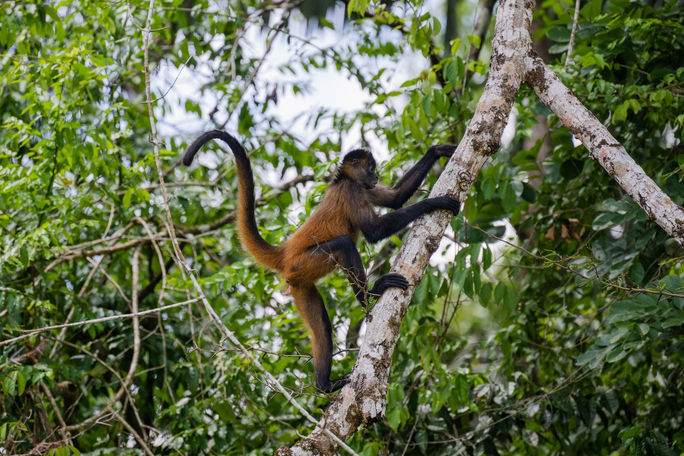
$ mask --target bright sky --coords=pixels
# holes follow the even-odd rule
[[[309,127],[304,116],[291,125],[288,120],[298,118],[300,114],[324,108],[341,112],[349,112],[361,110],[371,98],[357,83],[344,72],[334,68],[318,69],[308,74],[301,71],[295,75],[281,72],[277,69],[293,59],[295,50],[281,36],[275,42],[260,71],[255,83],[259,88],[263,87],[262,81],[279,82],[296,82],[308,78],[310,91],[297,94],[287,91],[278,94],[278,104],[269,106],[269,113],[281,119],[289,131],[309,142],[323,131],[328,130],[330,126],[323,123],[316,130]],[[215,71],[211,62],[202,56],[196,70],[188,68],[179,69],[170,65],[162,66],[153,81],[155,92],[164,93],[171,109],[164,112],[157,110],[160,134],[164,137],[181,137],[189,141],[202,132],[212,127],[207,115],[218,102],[211,92],[201,92],[201,86],[212,78]],[[290,31],[292,35],[309,40],[316,46],[324,48],[334,44],[342,45],[356,37],[343,28],[345,11],[343,6],[339,5],[328,12],[327,19],[335,25],[335,30],[324,28],[307,28],[306,21],[290,22]],[[409,53],[400,63],[392,65],[397,69],[394,73],[387,72],[382,81],[388,91],[397,89],[403,81],[414,77],[426,67],[426,60],[418,53]],[[265,34],[256,27],[251,27],[243,39],[243,53],[258,58],[264,54],[266,47]],[[435,255],[431,262],[436,265],[452,260],[456,250],[452,242],[443,238],[439,251],[449,250],[445,255]],[[389,151],[383,142],[376,138],[367,138],[376,157],[380,162],[389,158]],[[343,139],[341,150],[346,151],[361,145],[358,129],[352,129]],[[196,114],[186,112],[183,105],[187,99],[200,103],[204,116],[198,121]],[[198,164],[212,168],[216,166],[218,158],[209,151],[198,155]],[[444,22],[444,2],[430,1],[427,7]],[[261,178],[269,185],[277,185],[280,180],[279,174],[274,170]],[[363,70],[371,72],[387,62],[368,59]],[[502,141],[505,145],[510,142],[514,133],[512,121],[504,133]],[[226,130],[230,130],[238,118],[235,113]],[[255,89],[251,87],[244,97],[252,97]],[[285,175],[284,182],[296,176],[293,169],[291,175]],[[293,221],[297,219],[298,209],[292,212]],[[263,98],[266,92],[260,89],[258,98]],[[224,42],[215,42],[214,47],[224,46]]]

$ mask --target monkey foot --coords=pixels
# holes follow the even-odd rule
[[[405,277],[400,274],[394,273],[389,273],[384,275],[378,279],[369,293],[372,296],[378,298],[389,288],[395,287],[404,290],[408,289],[409,283]]]
[[[336,391],[340,389],[350,381],[351,376],[351,372],[350,372],[337,379],[329,381],[324,386],[317,382],[316,389],[324,393],[331,393]]]

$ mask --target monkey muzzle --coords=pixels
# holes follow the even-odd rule
[[[366,190],[367,189],[372,189],[376,186],[378,181],[377,176],[376,178],[372,180],[365,183]]]

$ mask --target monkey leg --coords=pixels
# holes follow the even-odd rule
[[[292,293],[294,297],[296,306],[305,324],[311,335],[312,350],[317,389],[326,393],[331,393],[343,387],[349,380],[349,373],[335,380],[330,379],[332,360],[332,330],[329,318],[321,296],[314,285],[300,287],[294,287]]]
[[[321,243],[313,247],[315,254],[326,254],[332,257],[340,266],[345,272],[354,292],[355,296],[362,306],[367,307],[369,295],[378,298],[387,289],[393,287],[397,287],[405,290],[408,286],[408,281],[401,274],[391,273],[381,276],[370,291],[368,289],[368,284],[366,275],[360,255],[352,238],[346,234]]]

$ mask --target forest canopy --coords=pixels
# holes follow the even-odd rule
[[[345,151],[368,146],[378,158],[380,181],[393,184],[433,145],[462,141],[490,74],[496,6],[492,1],[267,2],[194,0],[106,2],[66,1],[56,2],[0,2],[0,454],[268,454],[296,443],[315,428],[294,402],[320,420],[333,398],[314,389],[310,342],[282,279],[257,264],[241,247],[235,224],[237,177],[233,155],[218,144],[207,145],[191,168],[181,166],[182,151],[202,132],[218,127],[238,137],[250,156],[257,183],[257,220],[262,237],[278,245],[313,212]],[[598,163],[570,129],[524,85],[516,97],[502,141],[472,181],[460,215],[454,218],[412,293],[391,360],[383,417],[358,429],[346,443],[356,454],[602,454],[678,455],[684,452],[684,249]],[[537,2],[532,25],[534,50],[675,205],[684,205],[683,13],[680,1],[550,0]],[[365,334],[364,315],[343,273],[337,271],[320,282],[335,336],[334,378],[352,369]],[[371,282],[389,271],[406,231],[378,244],[358,243]],[[425,197],[446,165],[443,159],[431,172],[417,199]],[[295,399],[274,388],[259,364]],[[252,357],[227,337],[223,324]]]

